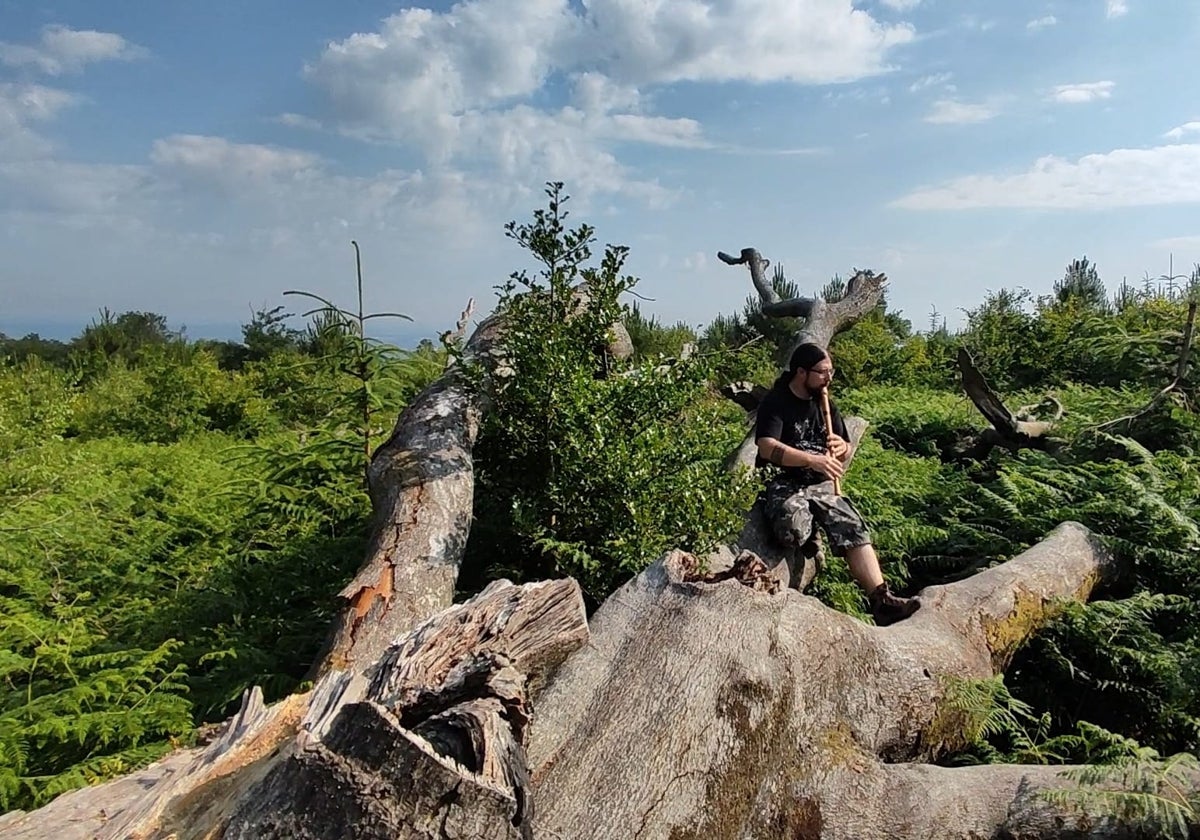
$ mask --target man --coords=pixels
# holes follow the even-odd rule
[[[866,591],[875,623],[883,627],[908,617],[919,608],[918,600],[894,595],[884,581],[868,528],[851,501],[833,492],[833,480],[841,478],[852,452],[843,418],[831,404],[831,430],[825,427],[821,396],[835,373],[829,354],[817,344],[801,344],[793,351],[787,371],[781,375],[758,409],[756,431],[758,454],[756,466],[775,465],[783,471],[768,483],[764,499],[766,516],[777,538],[788,548],[798,548],[811,537],[814,519],[827,535],[833,554],[846,557],[853,578]]]

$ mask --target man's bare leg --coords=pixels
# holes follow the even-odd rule
[[[845,556],[852,576],[862,589],[869,594],[875,591],[884,581],[877,556],[872,544],[865,544],[848,549]]]

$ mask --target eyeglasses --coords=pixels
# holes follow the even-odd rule
[[[810,369],[809,373],[820,375],[826,378],[833,378],[836,372],[836,369],[831,367],[827,369]]]

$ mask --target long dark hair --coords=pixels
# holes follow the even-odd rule
[[[802,343],[795,348],[790,356],[787,370],[781,373],[775,382],[773,387],[780,387],[789,383],[799,369],[810,370],[818,363],[828,357],[826,350],[814,343]]]

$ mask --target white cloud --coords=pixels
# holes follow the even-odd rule
[[[321,122],[311,117],[300,114],[288,112],[284,112],[275,117],[275,121],[280,124],[288,127],[309,130],[320,130],[322,126]]]
[[[53,146],[51,142],[32,128],[29,124],[51,120],[63,109],[77,102],[78,98],[69,92],[54,88],[30,84],[0,83],[0,160],[22,159],[47,155],[52,151]]]
[[[608,76],[636,85],[680,81],[782,81],[800,83],[849,82],[886,71],[883,61],[887,49],[911,41],[915,34],[908,24],[884,25],[844,0],[753,0],[592,0],[587,7],[587,16],[578,21],[581,44],[575,55],[594,56]]]
[[[144,167],[133,165],[87,164],[62,161],[48,158],[0,164],[0,210],[42,213],[49,213],[73,227],[94,223],[123,225],[122,219],[127,219],[142,208],[155,187]]]
[[[908,90],[914,93],[926,89],[939,86],[949,90],[953,90],[955,86],[949,83],[953,77],[952,72],[943,72],[941,73],[925,75],[910,84]]]
[[[1065,104],[1081,104],[1110,98],[1116,82],[1108,80],[1095,82],[1076,84],[1057,85],[1047,98],[1052,101]]]
[[[1196,133],[1200,132],[1200,121],[1190,121],[1174,128],[1165,133],[1164,137],[1170,139],[1181,139],[1185,134],[1192,133]]]
[[[1106,0],[1106,18],[1111,19],[1117,18],[1127,14],[1128,8],[1125,0]]]
[[[968,103],[950,99],[941,99],[934,103],[930,112],[924,117],[924,121],[935,124],[962,124],[979,123],[992,119],[999,113],[997,109],[991,105],[983,103]]]
[[[897,11],[907,11],[919,6],[922,0],[881,0],[882,5]]]
[[[645,89],[680,81],[768,81],[818,83],[850,81],[885,72],[888,49],[915,37],[910,25],[881,23],[846,0],[591,0],[582,5],[566,0],[463,0],[444,12],[408,8],[386,18],[376,30],[332,43],[305,70],[306,77],[326,96],[329,114],[322,122],[354,137],[411,146],[434,168],[475,168],[486,162],[498,163],[505,176],[529,185],[553,177],[661,198],[663,191],[652,182],[640,181],[618,164],[608,148],[611,143],[631,141],[672,147],[711,148],[699,123],[652,113]],[[571,81],[571,107],[534,107],[530,101],[554,78]],[[537,168],[551,164],[554,174]]]
[[[1053,26],[1059,22],[1054,15],[1047,15],[1040,18],[1034,19],[1027,22],[1026,27],[1029,31],[1034,31]]]
[[[291,176],[313,168],[320,162],[316,155],[302,151],[251,144],[237,144],[218,137],[191,135],[175,135],[155,141],[149,158],[158,166],[178,172],[235,184]]]
[[[986,207],[1086,209],[1200,203],[1200,144],[1177,144],[1144,149],[1118,149],[1107,153],[1087,155],[1075,161],[1049,156],[1039,159],[1029,171],[1011,175],[970,175],[936,186],[921,188],[893,202],[893,206],[919,210],[981,208]]]
[[[48,75],[58,75],[81,70],[86,64],[106,60],[133,60],[147,56],[145,49],[129,42],[118,34],[91,30],[75,30],[59,25],[49,25],[42,29],[40,39],[36,45],[26,45],[0,42],[0,63],[15,67],[28,66]]]

